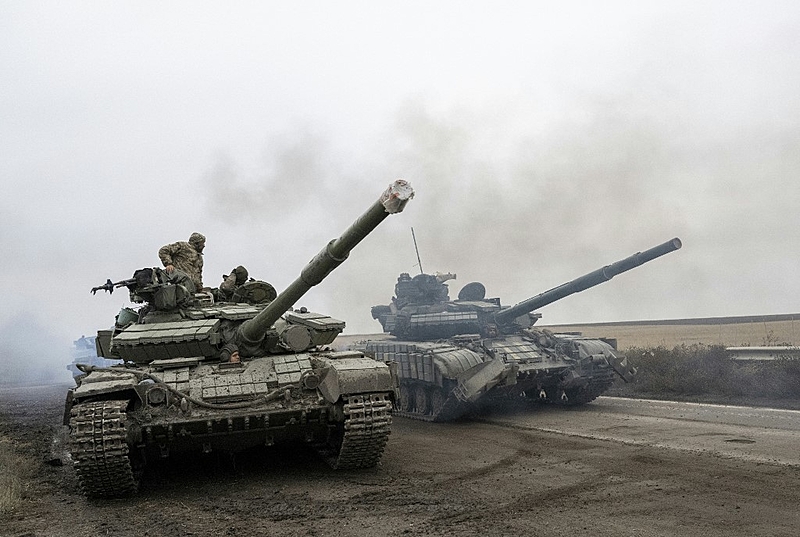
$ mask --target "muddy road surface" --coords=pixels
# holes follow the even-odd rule
[[[373,470],[340,472],[329,469],[312,451],[301,448],[260,448],[231,458],[221,454],[185,456],[149,466],[138,495],[122,500],[88,500],[80,494],[68,459],[60,467],[61,410],[66,387],[0,388],[0,437],[36,462],[22,506],[0,521],[0,535],[17,537],[82,536],[251,536],[262,535],[311,536],[504,535],[559,536],[795,536],[800,534],[800,465],[797,447],[784,451],[798,437],[800,414],[765,411],[768,418],[751,415],[756,410],[708,405],[669,406],[662,403],[601,398],[584,408],[572,410],[545,407],[486,414],[449,424],[432,424],[397,418],[382,463]]]

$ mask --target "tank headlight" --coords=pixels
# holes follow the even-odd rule
[[[154,387],[147,392],[147,400],[150,405],[159,405],[163,404],[166,400],[166,392],[163,388],[159,387]]]
[[[303,377],[303,384],[305,388],[311,390],[315,389],[319,386],[320,382],[320,377],[316,373],[310,372]]]

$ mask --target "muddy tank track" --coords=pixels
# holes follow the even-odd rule
[[[567,400],[563,401],[558,398],[552,402],[561,406],[573,407],[588,404],[607,391],[611,387],[614,382],[614,378],[609,375],[609,378],[594,379],[590,381],[588,385],[578,390],[567,390]]]
[[[447,397],[444,388],[431,386],[415,381],[407,379],[401,379],[401,399],[397,401],[392,415],[427,422],[441,422],[453,420],[473,410],[473,406],[454,397]],[[581,388],[566,391],[567,400],[556,397],[539,398],[538,394],[529,396],[528,401],[538,404],[544,402],[566,407],[576,407],[590,403],[609,389],[615,380],[610,372],[608,375],[592,379],[587,385]]]
[[[374,467],[380,460],[389,436],[392,417],[392,404],[387,393],[343,396],[344,423],[336,439],[328,445],[319,448],[320,454],[333,469],[353,469]]]
[[[406,411],[394,410],[393,414],[397,416],[426,422],[433,422],[438,420],[438,416],[427,414],[422,414],[415,411]]]
[[[138,479],[131,462],[127,440],[127,428],[126,409],[129,402],[116,400],[86,403],[75,405],[71,411],[70,426],[72,430],[70,448],[80,486],[86,495],[107,497],[122,496],[136,492],[138,488]]]
[[[460,402],[453,398],[448,398],[444,388],[429,386],[425,383],[413,381],[406,379],[401,379],[401,398],[394,407],[393,415],[427,422],[446,421],[454,419],[464,413],[467,409],[462,406],[467,404]]]
[[[594,376],[584,387],[562,390],[558,390],[552,387],[547,387],[542,391],[532,390],[526,393],[528,401],[533,404],[551,404],[566,407],[575,407],[584,405],[590,403],[610,389],[615,381],[614,373],[608,372],[607,374]]]

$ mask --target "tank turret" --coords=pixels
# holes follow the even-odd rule
[[[674,239],[606,266],[509,307],[503,307],[498,298],[485,298],[485,287],[478,282],[469,283],[460,290],[457,301],[449,299],[446,281],[455,277],[448,274],[446,278],[423,274],[411,278],[408,274],[401,274],[391,304],[372,307],[372,314],[394,338],[368,341],[365,350],[379,361],[399,362],[400,395],[395,413],[424,420],[447,420],[460,416],[478,403],[526,399],[571,405],[588,403],[608,389],[617,376],[629,382],[637,371],[609,340],[587,338],[535,329],[533,325],[540,316],[534,310],[609,280],[615,276],[680,248],[681,240]]]
[[[312,287],[322,282],[387,215],[400,212],[415,194],[408,183],[399,179],[355,222],[311,260],[296,280],[278,295],[267,282],[248,281],[222,302],[214,301],[221,293],[198,292],[184,273],[156,268],[138,269],[130,279],[100,285],[91,292],[126,287],[138,309],[123,308],[111,329],[97,331],[98,355],[122,360],[123,364],[106,367],[78,364],[77,386],[68,392],[63,423],[70,426],[71,452],[81,487],[87,495],[108,497],[135,493],[147,458],[167,457],[173,452],[224,450],[231,452],[281,442],[307,443],[315,448],[333,468],[362,468],[374,466],[380,459],[390,431],[391,409],[398,385],[395,368],[373,360],[358,352],[338,352],[328,347],[346,324],[326,315],[291,308]]]
[[[480,282],[472,282],[464,286],[455,301],[450,301],[445,281],[456,278],[454,274],[438,275],[421,274],[412,278],[405,273],[400,276],[391,305],[372,307],[373,317],[381,322],[385,331],[400,338],[418,340],[452,337],[461,334],[479,334],[484,336],[498,333],[513,333],[528,327],[536,321],[539,315],[527,315],[535,310],[571,295],[602,283],[618,275],[680,248],[682,244],[678,237],[664,243],[601,268],[509,307],[502,307],[498,298],[485,299],[485,288]]]

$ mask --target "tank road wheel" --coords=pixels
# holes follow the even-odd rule
[[[414,397],[415,403],[415,410],[417,414],[424,415],[428,413],[430,405],[428,404],[430,403],[428,395],[426,388],[423,384],[418,384],[415,388],[415,393]]]
[[[143,464],[132,465],[127,439],[127,401],[101,401],[78,404],[71,409],[70,430],[70,449],[81,488],[87,496],[116,497],[136,493]]]
[[[446,398],[443,388],[438,387],[434,387],[431,391],[430,396],[430,413],[435,420],[440,413],[443,409]]]
[[[399,411],[406,412],[412,412],[414,408],[414,399],[412,395],[412,387],[407,384],[406,382],[402,382],[400,388],[400,396],[396,404]]]
[[[329,439],[328,444],[320,449],[321,454],[333,469],[353,469],[374,467],[380,460],[390,432],[392,404],[388,394],[383,393],[358,395],[346,395],[342,397],[341,408],[345,420],[338,424]]]

